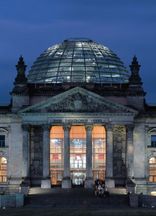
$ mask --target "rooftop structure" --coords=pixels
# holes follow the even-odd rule
[[[89,39],[83,38],[76,38],[78,39],[71,38],[63,41],[63,43],[54,45],[43,52],[37,59],[32,66],[28,76],[28,82],[31,83],[127,83],[129,76],[128,72],[122,62],[116,54],[108,48]]]

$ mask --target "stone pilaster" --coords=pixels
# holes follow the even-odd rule
[[[46,125],[43,125],[43,178],[41,182],[41,188],[51,188],[50,175],[50,126],[48,124],[44,124]]]
[[[23,133],[23,159],[22,174],[23,182],[24,184],[28,184],[30,183],[29,179],[30,175],[30,126],[28,125],[22,125]]]
[[[126,157],[127,173],[127,177],[131,179],[133,176],[134,178],[134,153],[133,138],[133,132],[134,126],[132,125],[127,125],[126,130],[127,128],[127,146]]]
[[[113,176],[113,128],[111,124],[107,124],[106,127],[106,176],[105,183],[107,188],[111,188],[115,187]]]
[[[85,188],[92,188],[93,186],[93,179],[92,164],[92,132],[93,126],[91,125],[87,125],[86,128],[86,173]]]
[[[71,188],[71,184],[70,171],[70,131],[71,127],[68,125],[64,125],[63,129],[64,127],[64,174],[62,182],[62,188]]]

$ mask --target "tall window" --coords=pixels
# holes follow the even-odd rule
[[[0,183],[5,183],[7,180],[7,159],[4,157],[0,157]]]
[[[70,165],[71,173],[72,183],[78,185],[82,185],[84,182],[86,174],[85,175],[86,167],[86,131],[84,126],[72,126],[70,132]]]
[[[151,135],[151,147],[156,147],[156,135]]]
[[[149,159],[149,182],[156,182],[156,157],[153,157]]]
[[[5,135],[0,135],[0,147],[5,147]]]
[[[51,183],[54,185],[60,185],[63,177],[63,172],[64,166],[63,161],[64,163],[63,157],[64,139],[64,131],[62,126],[54,126],[51,128],[50,135],[50,169]]]
[[[94,126],[92,132],[92,142],[93,154],[92,159],[93,157],[93,164],[92,162],[93,168],[93,173],[94,181],[96,178],[104,180],[105,176],[106,158],[106,132],[104,127],[102,126]]]

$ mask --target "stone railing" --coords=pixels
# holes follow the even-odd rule
[[[0,195],[0,208],[13,207],[20,207],[24,206],[24,195],[19,193],[17,194],[12,194],[8,195],[10,194],[5,195],[4,193],[4,195]]]
[[[128,195],[129,194],[134,194],[136,191],[136,184],[134,183],[132,179],[128,178],[126,182],[126,187]]]

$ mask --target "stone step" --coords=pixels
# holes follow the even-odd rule
[[[126,195],[127,193],[127,189],[123,187],[119,187],[117,188],[110,188],[107,190],[111,193],[109,194],[120,194],[118,195],[122,194],[120,195]]]
[[[57,192],[61,193],[66,192],[73,190],[73,191],[76,190],[82,191],[83,189],[84,188],[72,189],[63,189],[58,187],[58,188],[45,189],[38,187],[31,187],[29,190],[29,195],[38,194],[52,193]],[[107,190],[111,193],[109,194],[113,194],[126,195],[127,193],[127,192],[126,188],[120,187],[118,188],[110,188]]]
[[[45,194],[52,193],[57,192],[55,191],[60,192],[64,190],[61,188],[53,188],[47,189],[39,187],[31,187],[29,190],[29,195],[41,194]]]
[[[128,196],[122,194],[118,195],[114,194],[110,194],[110,196],[106,197],[96,197],[93,190],[89,190],[82,188],[75,188],[69,189],[55,188],[47,189],[35,188],[31,188],[29,194],[27,198],[27,205],[38,207],[42,206],[52,206],[58,208],[62,207],[64,208],[69,207],[67,208],[72,208],[79,207],[77,208],[86,207],[101,208],[106,207],[110,207],[112,206],[117,207],[128,206]]]

